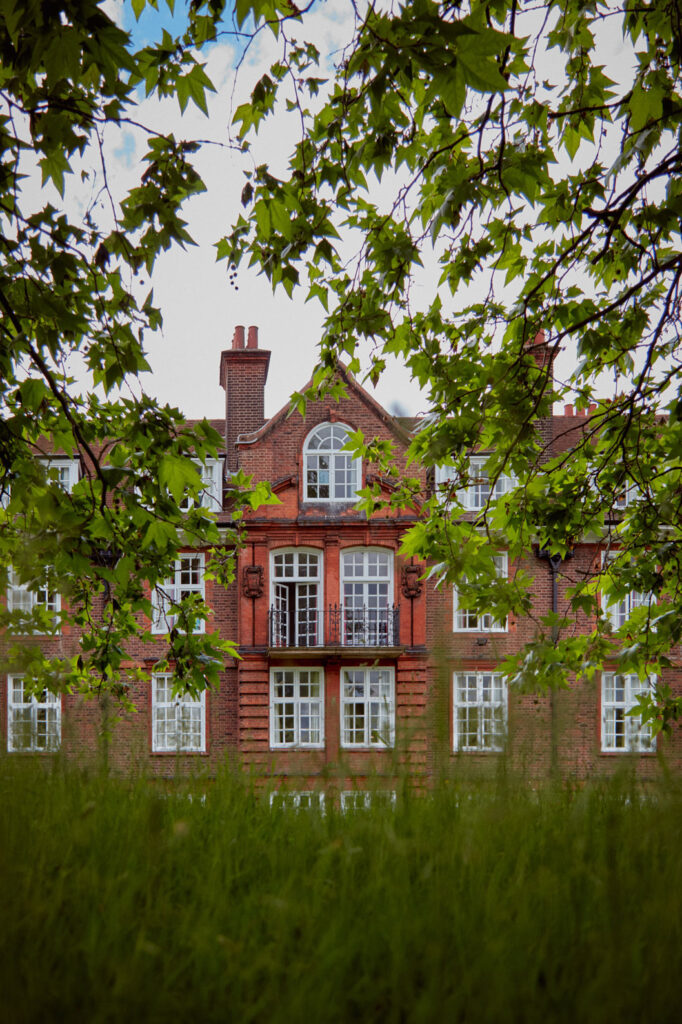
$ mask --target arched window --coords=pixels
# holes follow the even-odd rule
[[[361,485],[361,463],[349,453],[341,450],[347,442],[350,431],[345,425],[333,423],[323,423],[314,429],[308,437],[304,446],[304,471],[305,475],[304,496],[305,500],[332,502],[349,502],[355,500],[356,493]]]

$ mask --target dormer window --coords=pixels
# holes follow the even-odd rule
[[[72,491],[80,476],[80,463],[78,459],[56,458],[40,460],[48,472],[48,478],[52,481],[57,483],[62,489],[68,493]]]
[[[192,460],[201,476],[202,488],[197,498],[193,500],[188,498],[182,499],[181,508],[186,511],[193,507],[199,507],[216,512],[222,512],[223,496],[223,459],[207,459],[203,462],[196,460]]]
[[[516,486],[516,480],[513,474],[500,473],[493,481],[489,475],[487,466],[488,456],[472,456],[469,460],[468,472],[469,482],[468,486],[457,490],[457,499],[466,511],[480,511],[486,508],[490,501],[496,500],[502,497]],[[449,466],[437,466],[435,473],[436,486],[438,490],[447,490],[452,481],[459,480],[459,474],[455,467]]]
[[[46,469],[47,483],[56,485],[69,494],[79,481],[81,465],[78,459],[55,457],[48,457],[37,460]],[[0,480],[0,508],[8,509],[11,498],[11,485],[8,478],[9,474],[6,473],[4,479]]]
[[[342,451],[350,436],[349,428],[341,424],[331,423],[323,423],[314,429],[308,437],[304,446],[304,500],[331,502],[353,502],[361,485],[361,462],[346,451]]]

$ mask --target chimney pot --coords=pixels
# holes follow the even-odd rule
[[[597,403],[590,403],[588,410],[589,414],[592,415],[596,413],[597,409]]]
[[[248,327],[248,347],[245,347],[245,326],[236,326],[234,332],[232,348],[221,351],[219,381],[225,392],[225,435],[228,472],[235,472],[239,467],[241,460],[236,440],[243,434],[250,434],[261,428],[264,422],[264,392],[271,352],[258,348],[258,328]]]
[[[565,407],[564,412],[565,416],[570,417],[568,416],[573,416],[573,405],[571,404],[566,404]]]

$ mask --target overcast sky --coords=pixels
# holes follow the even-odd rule
[[[247,158],[230,146],[229,126],[236,106],[247,98],[256,82],[280,52],[269,31],[260,34],[244,54],[244,42],[226,27],[220,38],[201,57],[218,92],[209,96],[208,118],[191,105],[182,117],[176,100],[142,100],[136,119],[161,131],[173,131],[178,138],[208,140],[195,160],[208,191],[188,204],[184,214],[197,245],[184,251],[176,248],[158,260],[151,280],[142,281],[145,294],[151,284],[164,318],[163,331],[146,339],[152,374],[143,378],[144,389],[162,401],[179,407],[188,417],[223,415],[224,395],[217,382],[221,349],[230,347],[235,325],[258,325],[261,347],[272,351],[266,395],[266,415],[272,415],[310,378],[324,314],[317,302],[305,304],[303,289],[290,300],[283,291],[274,295],[266,279],[242,265],[235,287],[230,284],[227,264],[215,261],[215,243],[227,232],[242,210],[240,198],[244,182],[244,169],[267,161],[274,173],[284,174],[289,155],[297,140],[298,122],[281,111],[270,120]],[[303,26],[291,26],[290,33],[314,41],[330,63],[338,58],[341,47],[351,36],[352,4],[346,0],[318,0]],[[140,160],[145,150],[145,134],[111,126],[105,140],[109,183],[119,199],[139,180]],[[392,363],[375,389],[366,384],[376,399],[394,414],[415,414],[426,411],[427,403],[403,366]],[[146,11],[138,25],[124,0],[107,0],[107,7],[139,45],[158,37],[161,20],[177,35],[184,2],[178,0],[174,25],[162,1],[162,12]],[[622,69],[628,74],[633,55],[624,51],[620,32],[608,26],[601,44],[612,78]],[[413,294],[416,306],[432,301],[436,268],[424,273]],[[575,356],[565,350],[556,363],[559,379],[574,368]],[[106,203],[102,201],[100,215],[106,221]],[[612,381],[604,381],[605,394],[612,390]],[[243,59],[237,76],[234,71],[241,55]]]
[[[247,159],[229,147],[228,129],[232,111],[248,94],[277,54],[269,33],[261,35],[248,51],[235,80],[235,67],[244,44],[226,32],[202,58],[218,92],[209,98],[208,119],[191,105],[181,117],[176,100],[143,100],[137,115],[140,121],[180,137],[208,140],[196,162],[208,191],[188,204],[184,213],[197,245],[184,251],[176,248],[159,259],[151,279],[144,278],[145,293],[151,282],[156,303],[165,317],[162,333],[146,338],[152,374],[143,376],[145,391],[179,408],[189,417],[218,417],[224,413],[224,393],[217,382],[221,349],[230,347],[235,324],[259,326],[260,346],[272,352],[266,395],[266,415],[272,415],[310,378],[324,313],[318,302],[305,303],[303,290],[290,301],[283,291],[274,295],[267,280],[245,266],[240,267],[236,287],[230,285],[227,264],[215,262],[215,244],[242,211],[240,200],[246,166],[266,160],[283,170],[296,140],[296,121],[280,115],[274,131],[269,125],[266,150],[257,150]],[[109,183],[118,197],[135,184],[146,136],[128,129],[111,129],[106,140]],[[351,4],[321,1],[314,16],[306,19],[305,38],[314,38],[322,52],[333,54],[348,36]],[[376,389],[366,385],[375,398],[393,413],[415,414],[426,409],[426,402],[404,368],[394,362]],[[108,5],[138,44],[154,37],[160,18],[151,10],[137,26],[128,5]],[[106,202],[99,211],[106,218]]]

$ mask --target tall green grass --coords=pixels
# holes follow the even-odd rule
[[[645,797],[627,781],[571,792],[556,788],[535,792],[502,776],[487,790],[445,787],[427,797],[398,796],[397,804],[341,815],[328,803],[326,814],[273,809],[234,773],[195,787],[195,800],[145,781],[124,781],[8,758],[0,762],[0,862],[1,896],[0,1018],[13,1024],[38,1021],[106,1021],[431,1022],[678,1022],[682,968],[682,794],[671,784]]]

